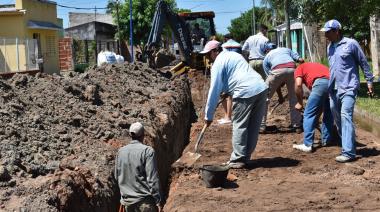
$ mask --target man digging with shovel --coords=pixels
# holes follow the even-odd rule
[[[295,91],[297,98],[297,103],[294,108],[302,112],[303,108],[303,91],[302,84],[304,83],[311,91],[303,115],[303,122],[304,136],[302,144],[294,144],[292,148],[305,152],[311,152],[313,146],[315,129],[319,123],[319,118],[323,111],[323,117],[321,131],[321,145],[326,146],[331,140],[331,136],[333,125],[333,118],[330,109],[328,93],[329,71],[328,67],[318,63],[305,63],[298,66],[294,73],[295,83]]]
[[[261,121],[265,111],[265,107],[267,92],[268,88],[261,76],[251,68],[242,55],[238,53],[229,51],[224,51],[218,41],[213,40],[208,42],[201,53],[206,55],[207,58],[212,62],[210,87],[205,110],[205,127],[211,125],[220,94],[223,92],[229,94],[233,98],[232,115],[232,124],[233,128],[232,137],[232,141],[233,151],[229,161],[224,164],[230,168],[243,168],[250,159],[251,155],[255,148],[257,143]]]

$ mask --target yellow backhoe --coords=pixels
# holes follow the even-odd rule
[[[174,44],[173,53],[179,55],[181,62],[170,69],[173,76],[179,75],[191,69],[203,70],[208,67],[208,63],[203,55],[199,54],[208,40],[216,34],[215,27],[213,19],[215,16],[214,12],[210,11],[204,12],[192,12],[174,13],[172,9],[164,1],[160,0],[157,5],[149,37],[143,53],[143,57],[147,58],[151,67],[155,68],[159,68],[157,63],[160,59],[160,55],[158,52],[162,49],[161,44],[161,35],[164,27],[167,23],[172,30],[176,43]]]

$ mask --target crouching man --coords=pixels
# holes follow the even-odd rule
[[[120,203],[124,205],[126,212],[154,212],[162,210],[162,202],[160,186],[155,156],[155,152],[152,147],[143,144],[144,136],[144,128],[142,124],[137,122],[130,126],[129,130],[132,140],[129,144],[121,148],[118,152],[115,162],[115,177],[118,182],[121,195]]]
[[[331,140],[331,136],[333,125],[333,120],[329,104],[328,88],[329,78],[329,68],[319,63],[305,63],[298,66],[294,73],[295,83],[295,91],[297,98],[297,103],[294,108],[302,112],[303,106],[303,92],[302,85],[303,83],[308,87],[311,92],[308,98],[303,117],[303,127],[304,133],[303,144],[294,144],[292,148],[305,152],[311,152],[314,141],[314,135],[315,129],[319,123],[319,117],[323,111],[323,115],[321,131],[321,145],[324,146],[328,144]]]
[[[211,70],[211,79],[209,92],[205,109],[205,122],[208,127],[212,123],[219,96],[223,92],[232,96],[232,125],[233,123],[232,141],[233,151],[228,162],[225,164],[231,168],[243,168],[250,159],[251,155],[255,148],[257,143],[261,121],[264,114],[267,92],[267,86],[261,76],[250,67],[248,63],[241,54],[230,51],[223,51],[219,41],[209,41],[205,46],[202,52],[213,64]]]

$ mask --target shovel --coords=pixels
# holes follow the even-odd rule
[[[190,152],[187,152],[179,159],[176,161],[187,167],[191,167],[201,156],[202,155],[198,153],[199,149],[199,146],[203,139],[203,137],[207,127],[206,123],[202,129],[202,130],[198,136],[195,146],[194,151],[194,153],[189,151]]]
[[[272,115],[273,113],[279,105],[283,104],[284,102],[280,102],[282,103],[278,102],[277,102],[270,111],[269,110],[268,116]],[[287,94],[283,97],[284,99],[285,102],[286,97],[287,99],[288,94]]]
[[[194,152],[186,152],[186,153],[182,155],[182,157],[177,160],[176,163],[178,163],[186,167],[191,167],[201,156],[202,155],[198,153],[199,149],[199,145],[200,145],[203,139],[204,134],[207,128],[207,124],[205,124],[202,129],[200,133],[197,138],[194,150]],[[217,105],[217,107],[222,103],[227,96],[223,96],[219,101]]]

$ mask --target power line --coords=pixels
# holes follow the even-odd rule
[[[102,6],[102,8],[94,7],[89,8],[87,7],[75,7],[69,6],[58,4],[56,4],[57,6],[65,8],[74,9],[81,10],[81,9],[85,10],[96,9],[108,9],[107,7],[103,8]]]
[[[218,12],[213,12],[216,14],[222,14],[235,13],[241,13],[245,11],[220,11]]]

